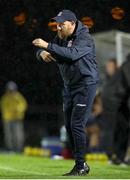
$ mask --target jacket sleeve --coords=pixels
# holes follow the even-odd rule
[[[77,37],[76,38],[74,41],[72,46],[70,47],[64,47],[60,46],[57,44],[52,42],[52,43],[50,42],[47,49],[50,53],[55,53],[55,54],[64,58],[66,58],[66,61],[73,61],[78,59],[91,52],[93,43],[91,38],[89,34],[87,33],[83,34],[85,35],[81,34]]]
[[[19,112],[23,112],[27,110],[28,105],[26,100],[22,94],[20,93],[18,93],[17,96],[17,109]]]
[[[36,53],[36,57],[38,61],[42,61],[42,59],[40,55],[41,52],[45,50],[43,49],[38,49]]]

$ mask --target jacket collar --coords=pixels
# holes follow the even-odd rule
[[[77,21],[76,24],[74,31],[71,36],[70,36],[66,39],[69,40],[76,37],[81,31],[84,31],[89,32],[88,27],[84,25],[81,21]]]

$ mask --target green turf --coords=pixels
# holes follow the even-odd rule
[[[22,155],[18,155],[0,154],[0,178],[5,178],[3,179],[9,178],[13,179],[17,178],[22,179],[20,178],[27,179],[36,179],[34,178],[43,179],[75,179],[75,177],[64,177],[61,175],[69,170],[70,170],[73,165],[74,162],[71,160],[55,160],[39,157],[30,157]],[[123,167],[111,165],[109,165],[105,162],[98,162],[90,161],[89,164],[91,168],[91,171],[89,175],[85,177],[76,177],[76,179],[78,178],[89,179],[93,178],[94,179],[129,179],[130,177],[130,166],[128,167]]]

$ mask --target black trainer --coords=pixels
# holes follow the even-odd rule
[[[90,169],[90,168],[85,162],[84,164],[84,168],[82,169],[78,169],[76,165],[74,166],[72,170],[68,173],[67,173],[62,176],[85,176],[89,173]]]

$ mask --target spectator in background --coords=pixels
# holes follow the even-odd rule
[[[118,67],[116,59],[112,58],[107,61],[105,65],[105,78],[103,83],[102,83],[103,85],[101,93],[103,107],[104,121],[103,127],[104,131],[103,140],[103,148],[107,154],[110,159],[113,153],[113,139],[115,128],[115,120],[116,122],[115,113],[113,111],[109,111],[109,107],[111,106],[110,101],[109,103],[108,98],[114,98],[110,96],[107,95],[111,92],[113,92],[113,84],[115,81],[115,75],[118,70]]]
[[[21,152],[23,148],[24,144],[24,125],[23,121],[26,109],[27,109],[27,103],[25,99],[21,93],[17,90],[17,86],[15,82],[11,81],[6,84],[6,89],[5,94],[1,97],[0,104],[1,111],[3,123],[4,135],[6,148],[11,151],[17,152]]]
[[[114,137],[114,154],[112,159],[112,163],[117,164],[121,164],[130,165],[130,152],[129,154],[130,148],[130,135],[129,137],[130,131],[130,108],[129,104],[130,100],[130,80],[129,76],[130,72],[129,73],[130,67],[130,54],[129,54],[126,59],[126,60],[122,65],[117,75],[117,81],[115,80],[114,86],[113,99],[115,104],[116,102],[115,109],[118,112],[116,118],[116,123]]]
[[[130,120],[130,109],[129,105],[130,95],[130,80],[129,76],[130,72],[130,54],[129,54],[126,61],[124,62],[116,74],[115,74],[113,79],[109,85],[105,92],[105,95],[104,102],[106,101],[107,102],[107,106],[105,106],[105,111],[106,111],[113,114],[113,117],[115,117],[115,123],[113,137],[114,142],[113,143],[113,155],[111,158],[111,162],[118,165],[125,164],[130,164],[130,154],[128,154],[130,147],[129,133],[130,128],[129,124]],[[110,128],[112,128],[113,124],[113,122],[111,122]],[[111,120],[109,115],[109,119],[107,120]]]

